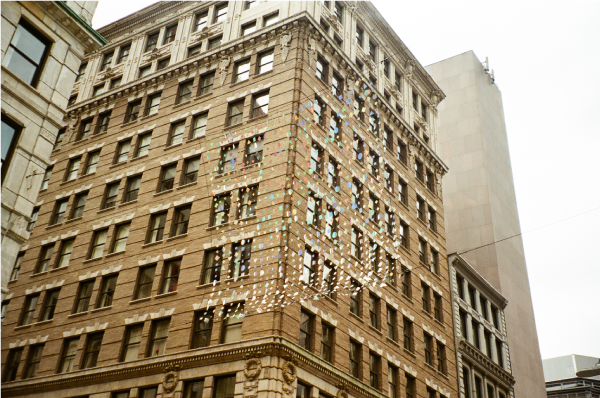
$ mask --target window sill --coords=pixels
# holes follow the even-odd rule
[[[269,115],[268,114],[260,116],[251,118],[249,118],[246,122],[246,124],[254,122],[258,120],[265,119],[269,117]]]
[[[438,323],[441,327],[445,328],[445,325],[443,321],[438,319],[436,319],[434,318],[436,323]]]
[[[129,162],[133,162],[138,160],[141,159],[145,158],[149,156],[150,155],[146,154],[144,155],[138,156],[130,160],[132,161]]]
[[[171,145],[164,148],[162,149],[165,151],[175,148],[179,147],[183,145],[183,142],[180,143]]]
[[[226,283],[235,282],[237,282],[241,280],[248,279],[249,279],[250,275],[248,274],[244,275],[243,275],[236,277],[230,277],[225,280]]]
[[[411,356],[416,359],[416,354],[412,351],[408,350],[405,348],[403,348],[404,352],[405,353]]]
[[[111,210],[113,210],[117,207],[115,206],[111,207],[110,207],[98,210],[97,213],[98,214],[110,211]]]
[[[376,328],[371,325],[369,325],[369,328],[370,330],[375,332],[378,333],[378,334],[383,336],[383,334],[381,330]]]
[[[197,284],[196,289],[209,288],[207,287],[215,286],[220,284],[220,281],[217,281],[216,284],[211,283],[198,285]]]
[[[238,123],[237,123],[233,125],[224,126],[227,127],[225,128],[231,129],[235,128],[240,127],[244,124],[243,121]]]
[[[427,314],[425,315],[431,319],[433,319],[433,316],[428,312],[424,309],[421,309],[421,310],[422,313]]]
[[[63,223],[62,222],[60,223],[50,225],[45,228],[46,230],[49,229],[59,226],[61,226]]]
[[[49,273],[49,269],[48,271],[38,272],[31,275],[30,277],[36,277],[44,275],[47,275]]]
[[[179,292],[177,291],[172,291],[174,292],[170,292],[164,293],[154,296],[154,298],[160,298],[170,296],[176,295]]]
[[[81,220],[84,217],[82,216],[78,217],[69,219],[66,221],[65,220],[65,224]]]
[[[257,218],[256,215],[253,215],[235,220],[235,222],[248,222]]]
[[[329,301],[336,306],[338,306],[338,304],[335,300],[334,298],[330,297],[325,294],[323,294],[323,298],[324,298],[328,301]]]
[[[188,138],[186,142],[187,143],[189,143],[200,140],[200,139],[205,137],[206,135],[205,133],[203,134],[193,138]]]
[[[120,127],[122,128],[125,127],[132,125],[135,123],[140,119],[137,118],[134,120],[122,123]]]
[[[236,86],[238,86],[242,84],[250,81],[250,75],[247,79],[240,81],[234,82],[229,85],[230,88],[232,88]]]
[[[243,171],[247,170],[251,168],[259,168],[263,167],[263,163],[261,160],[261,162],[254,164],[247,165],[243,167],[240,168],[239,171]]]
[[[105,310],[108,310],[112,309],[112,304],[111,306],[107,306],[99,308],[94,309],[89,312],[94,313]]]
[[[100,256],[95,258],[83,260],[82,262],[83,264],[92,262],[93,261],[99,260],[103,258],[103,256]]]
[[[349,315],[362,323],[364,323],[364,320],[355,314],[351,312],[350,311]]]
[[[163,240],[159,240],[159,241],[152,242],[144,244],[140,247],[143,249],[152,246],[157,245],[163,243]]]
[[[114,256],[125,253],[125,250],[122,250],[122,251],[110,253],[105,256],[105,258],[113,257]]]
[[[221,227],[228,227],[232,225],[232,223],[230,222],[228,222],[223,224],[207,227],[206,229],[207,231],[219,229],[217,228]]]
[[[397,341],[393,340],[388,336],[386,338],[389,343],[394,344],[394,345],[399,347],[400,345]]]
[[[34,324],[33,323],[31,324],[17,326],[13,329],[15,330],[22,330],[29,327],[32,327]]]
[[[136,200],[130,200],[132,201],[122,203],[117,206],[120,208],[124,206],[127,206],[138,202],[138,199],[134,199]]]
[[[165,240],[168,242],[179,238],[183,238],[188,236],[188,234],[186,233],[184,234],[182,234],[170,237]]]
[[[172,109],[175,109],[183,106],[188,105],[191,103],[191,99],[189,100],[188,100],[184,102],[179,103],[172,106]]]
[[[135,304],[144,302],[149,301],[150,301],[152,297],[150,296],[148,297],[142,298],[130,301],[129,300],[129,304]]]
[[[409,248],[402,245],[400,245],[400,249],[401,248],[405,251],[410,254],[410,250]]]
[[[252,75],[251,78],[252,79],[256,79],[261,78],[269,74],[274,73],[273,69],[270,70],[259,74]]]
[[[52,322],[53,321],[53,317],[52,319],[50,319],[42,321],[36,322],[33,324],[34,326],[48,324]]]
[[[411,297],[409,296],[405,296],[407,295],[402,294],[402,297],[411,303],[413,303],[413,301]]]
[[[150,119],[153,117],[159,116],[158,115],[158,110],[156,113],[149,115],[145,115],[139,118],[138,120],[141,121],[145,120]]]
[[[110,167],[109,165],[109,169],[115,168],[125,164],[129,161],[126,160],[112,165]]]
[[[89,314],[89,311],[84,311],[82,312],[81,312],[73,314],[68,315],[67,318],[72,318],[80,316]]]
[[[199,100],[206,99],[208,97],[212,96],[213,94],[212,90],[210,93],[208,93],[201,95],[195,97],[194,100],[194,101]]]
[[[80,177],[78,177],[78,180],[80,180],[87,177],[92,176],[96,174],[96,171],[92,172],[87,174],[85,174]]]
[[[196,181],[183,185],[178,186],[176,189],[181,189],[189,187],[195,185],[197,185],[197,179]]]
[[[54,268],[50,270],[48,271],[52,273],[53,272],[54,272],[68,268],[68,265],[63,267],[58,268]]]
[[[159,192],[156,193],[152,196],[156,196],[154,197],[168,193],[173,192],[173,188],[169,189]]]

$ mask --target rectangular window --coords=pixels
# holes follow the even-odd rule
[[[115,154],[115,157],[114,164],[117,164],[122,163],[127,161],[131,145],[131,139],[130,139],[119,142],[117,145],[117,150]]]
[[[424,346],[425,362],[429,365],[433,366],[433,338],[430,334],[424,333]]]
[[[88,334],[87,339],[84,351],[81,369],[85,369],[94,367],[97,365],[97,361],[101,347],[104,332],[99,332],[101,333]]]
[[[308,351],[312,351],[312,348],[314,315],[311,314],[305,311],[301,311],[300,316],[300,326],[299,345]]]
[[[356,227],[352,227],[351,238],[351,255],[355,258],[359,260],[362,258],[362,233]]]
[[[106,132],[108,128],[108,125],[110,120],[111,112],[106,112],[104,113],[99,115],[98,120],[97,128],[96,129],[95,134],[101,134]]]
[[[181,144],[183,141],[183,137],[185,129],[185,120],[182,121],[177,123],[171,124],[169,140],[168,146],[171,146]]]
[[[193,331],[191,347],[192,349],[206,347],[210,345],[211,336],[212,332],[214,316],[214,309],[209,309],[202,311],[197,311],[194,316],[194,327]]]
[[[467,314],[464,310],[459,310],[460,328],[460,332],[463,338],[468,339],[467,324]]]
[[[42,246],[40,254],[36,268],[36,273],[39,273],[48,271],[50,267],[50,262],[53,252],[55,244],[53,243],[48,245]]]
[[[369,42],[369,56],[373,62],[377,62],[377,45],[370,41]]]
[[[497,362],[500,367],[504,368],[503,348],[503,344],[502,341],[498,340],[496,340],[496,346],[497,358]]]
[[[157,190],[157,192],[161,192],[173,189],[176,172],[177,164],[173,164],[162,167],[161,172],[159,183]]]
[[[252,118],[256,118],[268,115],[269,97],[269,92],[264,92],[266,93],[257,94],[253,96],[252,109]]]
[[[476,348],[481,349],[480,335],[479,334],[480,324],[472,319],[472,326],[473,342]]]
[[[148,232],[147,243],[151,243],[161,241],[163,238],[165,225],[166,223],[167,212],[162,212],[160,213],[156,213],[151,215],[150,219],[150,223]]]
[[[488,316],[487,306],[488,300],[484,297],[480,295],[480,313],[482,314],[483,318],[487,320],[489,319]]]
[[[40,191],[44,190],[48,188],[50,178],[51,178],[53,166],[49,166],[46,170],[41,184]]]
[[[274,54],[274,50],[271,49],[262,53],[258,55],[257,70],[257,74],[265,73],[273,70]]]
[[[464,287],[464,281],[465,281],[463,277],[457,274],[456,279],[457,286],[458,290],[458,294],[460,298],[466,301]]]
[[[125,251],[130,228],[130,223],[127,223],[116,226],[111,249],[111,253],[115,253]]]
[[[429,191],[435,193],[435,176],[433,172],[427,168],[425,177],[426,185]]]
[[[404,317],[403,318],[403,347],[408,351],[412,352],[413,350],[413,323],[408,318]]]
[[[379,313],[380,299],[376,296],[370,293],[369,298],[369,310],[370,322],[370,326],[378,330],[379,330]]]
[[[437,370],[443,374],[446,374],[446,354],[445,347],[442,343],[438,342],[437,343],[437,351],[436,355],[437,359]]]
[[[434,249],[430,247],[430,271],[436,274],[439,274],[439,256],[438,252]]]
[[[50,225],[55,225],[63,222],[67,209],[68,205],[68,200],[70,199],[66,198],[68,199],[64,199],[56,201],[53,212],[51,220]]]
[[[337,229],[338,227],[337,218],[339,218],[338,214],[334,207],[327,202],[325,217],[326,224],[324,233],[329,239],[334,240],[338,237]]]
[[[388,304],[387,309],[387,337],[393,341],[396,341],[397,335],[396,327],[397,323],[397,311],[390,306]]]
[[[343,48],[343,39],[339,36],[336,34],[334,34],[334,40],[337,46],[341,48]]]
[[[373,194],[369,192],[368,199],[368,209],[369,211],[368,215],[371,220],[372,221],[376,223],[377,223],[380,218],[379,209],[379,201],[377,197]]]
[[[469,368],[463,367],[462,370],[462,376],[465,392],[465,398],[471,398],[471,390],[470,373],[468,369]]]
[[[54,289],[46,291],[46,292],[41,312],[39,318],[39,322],[41,322],[53,319],[60,291],[60,289]]]
[[[141,175],[137,175],[139,176],[129,177],[127,180],[126,187],[126,191],[123,198],[123,203],[131,202],[137,200],[142,177]]]
[[[408,203],[408,187],[407,183],[400,179],[398,181],[398,197],[399,201],[405,205],[409,204]]]
[[[193,183],[197,181],[199,166],[200,160],[200,156],[184,160],[183,172],[182,173],[180,185],[184,185]]]
[[[84,171],[84,175],[88,175],[96,172],[98,161],[99,161],[100,151],[89,152],[86,159],[86,163]]]
[[[108,229],[101,230],[95,231],[92,240],[92,244],[90,250],[89,259],[93,259],[102,257],[105,244],[107,239]]]
[[[117,284],[118,274],[113,274],[115,275],[106,276],[102,278],[98,299],[96,304],[96,308],[101,308],[108,307],[112,306],[113,302],[114,295],[116,288]]]
[[[333,361],[333,347],[334,339],[333,341],[334,332],[334,328],[330,325],[322,322],[321,347],[321,357],[326,361],[332,363]]]
[[[350,303],[350,312],[356,316],[361,317],[360,310],[361,310],[362,292],[362,288],[360,284],[356,280],[352,279],[351,281],[350,292],[351,293],[349,297]]]
[[[100,84],[102,85],[98,85],[93,88],[93,92],[92,96],[96,96],[100,95],[104,93],[105,84]]]
[[[434,294],[434,318],[439,321],[442,322],[443,318],[442,319],[443,314],[442,303],[442,298],[439,294],[435,293]]]
[[[204,113],[194,117],[192,123],[192,130],[190,135],[190,139],[200,138],[206,135],[206,130],[208,115],[208,113]]]
[[[370,149],[369,150],[369,155],[367,159],[367,168],[369,173],[377,179],[378,179],[379,173],[379,155],[374,150]]]
[[[314,252],[307,248],[305,248],[303,261],[302,274],[300,278],[301,281],[308,285],[312,285],[315,281],[315,276],[318,266],[318,253]]]
[[[117,61],[117,65],[124,63],[128,58],[130,52],[131,44],[126,44],[128,45],[121,46],[119,52],[119,56]]]
[[[158,386],[154,386],[152,387],[140,388],[139,391],[139,398],[156,398],[158,393]]]
[[[343,14],[344,8],[340,3],[336,2],[335,1],[334,8],[334,15],[337,20],[339,23],[343,23]]]
[[[120,359],[121,362],[127,362],[139,359],[138,358],[141,343],[143,327],[143,323],[134,325],[127,326],[125,332],[125,338],[123,342],[123,346]]]
[[[493,305],[491,305],[491,309],[492,321],[494,327],[499,330],[500,320],[500,313],[498,309],[498,308]]]
[[[470,304],[473,309],[476,309],[476,291],[473,287],[469,285],[468,288],[469,296],[470,300]]]
[[[309,174],[314,173],[320,175],[322,171],[322,163],[324,159],[323,150],[317,143],[313,141],[312,143],[311,150],[310,167]]]
[[[353,143],[354,159],[358,161],[358,162],[362,164],[363,162],[364,154],[363,156],[364,150],[364,140],[358,136],[355,132]]]
[[[406,372],[405,376],[406,380],[405,395],[406,398],[415,398],[416,396],[416,389],[415,384],[416,386],[416,381],[414,377],[410,376]]]
[[[328,69],[328,64],[323,58],[319,57],[317,58],[316,71],[316,77],[321,80],[325,83],[327,83]]]
[[[118,77],[118,78],[111,79],[109,86],[109,90],[110,88],[111,90],[117,88],[121,85],[122,81],[122,77]]]
[[[312,226],[318,229],[319,222],[321,199],[315,192],[309,191],[307,200],[306,213],[306,221],[307,225]]]
[[[387,190],[391,193],[393,194],[393,187],[394,183],[393,178],[393,172],[392,168],[388,165],[386,164],[384,167],[384,185]]]
[[[220,248],[212,249],[205,252],[204,264],[202,277],[201,284],[209,284],[220,281],[222,263],[223,257],[223,250],[221,246]]]
[[[492,356],[492,337],[491,332],[484,328],[484,337],[486,348],[486,354],[491,360]]]
[[[227,118],[227,126],[233,126],[238,124],[242,122],[243,117],[244,99],[229,104]]]
[[[152,66],[151,64],[140,68],[139,70],[138,77],[140,79],[145,77],[151,74],[151,70]]]
[[[363,48],[364,46],[364,31],[361,27],[357,25],[356,28],[355,40],[357,44],[360,48]]]
[[[242,26],[241,31],[241,37],[243,37],[255,32],[257,26],[256,21],[253,21]]]
[[[425,312],[430,313],[430,307],[431,309],[430,300],[430,288],[427,284],[423,284],[421,285],[422,291],[422,307]]]
[[[315,97],[313,104],[313,118],[315,122],[316,123],[322,126],[324,125],[325,117],[325,109],[326,109],[324,101],[318,97]]]
[[[9,281],[13,281],[17,280],[19,275],[24,256],[24,252],[22,252],[18,254],[13,267]]]
[[[217,23],[222,22],[227,18],[228,4],[229,3],[224,3],[215,7],[213,20],[213,24]]]
[[[190,101],[191,99],[193,83],[193,79],[184,82],[179,84],[178,90],[176,104],[179,104]]]
[[[78,71],[75,81],[76,82],[80,81],[81,79],[85,74],[88,64],[86,63],[82,63],[79,68]]]
[[[230,268],[230,277],[235,278],[241,277],[249,274],[249,270],[251,257],[252,239],[247,239],[232,245],[232,258]]]
[[[220,376],[215,378],[215,386],[213,396],[212,398],[234,398],[236,381],[236,375]]]
[[[416,203],[416,208],[417,218],[422,221],[425,222],[425,202],[421,197],[417,196]]]
[[[475,394],[476,398],[483,398],[483,386],[481,378],[480,378],[477,376],[475,376]]]
[[[189,206],[184,206],[176,208],[173,221],[173,225],[171,231],[171,237],[175,236],[182,235],[187,233],[191,210],[191,205],[187,205]]]
[[[157,356],[165,354],[168,333],[170,322],[170,318],[163,319],[155,320],[152,323],[151,328],[146,356],[146,357],[150,357]]]
[[[213,208],[210,226],[217,226],[229,223],[229,217],[231,201],[231,197],[229,193],[220,195],[214,197],[213,204]]]
[[[401,278],[402,288],[402,294],[407,297],[411,298],[411,274],[409,270],[403,267],[402,270]]]
[[[79,341],[79,337],[75,337],[73,338],[65,339],[64,341],[58,368],[58,373],[64,373],[72,371]]]
[[[158,113],[161,98],[161,94],[159,91],[159,93],[149,96],[146,103],[146,116],[154,115]]]
[[[258,185],[249,187],[241,188],[240,191],[240,196],[239,219],[242,219],[256,215],[256,204],[258,200]]]
[[[35,377],[41,361],[43,348],[44,348],[44,344],[36,344],[38,345],[33,345],[29,347],[29,351],[23,372],[23,379],[27,379]]]
[[[169,26],[166,28],[164,37],[163,41],[163,45],[165,45],[170,43],[174,41],[177,31],[177,23],[173,25]]]
[[[241,340],[242,332],[242,325],[244,314],[244,303],[240,303],[236,304],[231,304],[224,307],[223,312],[223,316],[224,318],[222,328],[221,343],[235,342]]]
[[[198,96],[207,95],[207,94],[212,93],[213,89],[215,74],[214,70],[201,76],[200,78]]]
[[[339,170],[339,165],[335,158],[333,158],[330,154],[327,169],[327,182],[330,187],[335,187],[339,185],[339,175],[338,168]]]
[[[379,255],[379,246],[375,241],[369,240],[369,250],[370,266],[373,273],[378,273],[379,271],[380,258]]]
[[[159,294],[164,294],[177,291],[178,285],[178,280],[180,273],[181,263],[181,259],[176,259],[165,262],[162,273],[162,280],[160,289]]]
[[[202,51],[202,44],[199,44],[189,48],[188,51],[187,57],[190,58],[195,56],[201,53]]]
[[[208,50],[211,50],[221,46],[222,40],[222,35],[220,35],[213,38],[209,39],[208,44]]]
[[[29,325],[29,324],[33,323],[33,318],[35,310],[36,310],[37,304],[40,294],[34,294],[26,296],[23,307],[22,312],[20,317],[19,326]]]
[[[236,83],[248,80],[249,78],[250,60],[249,58],[244,60],[243,60],[236,63],[234,69],[234,78],[233,83]]]
[[[136,149],[134,158],[136,158],[148,155],[152,136],[151,132],[143,134],[142,134],[138,136],[136,144]]]
[[[71,181],[76,179],[81,162],[81,157],[70,159],[65,177],[65,181]]]
[[[151,296],[153,282],[156,268],[156,263],[148,266],[142,267],[139,269],[134,296],[134,300],[146,298]]]
[[[244,166],[249,166],[257,164],[261,162],[263,157],[264,135],[256,136],[251,138],[246,141],[244,159]]]
[[[389,397],[392,398],[397,398],[399,397],[398,390],[398,368],[392,365],[388,365],[388,371],[387,375],[388,379],[388,389]]]
[[[395,287],[396,285],[396,263],[392,256],[390,254],[386,254],[386,274],[385,281],[390,285]]]
[[[386,229],[386,234],[391,237],[395,236],[394,228],[395,222],[395,215],[394,215],[389,207],[385,206],[385,214],[384,214]]]
[[[330,261],[325,261],[323,268],[323,281],[322,290],[323,294],[328,297],[333,299],[333,296],[335,288],[335,269]]]
[[[92,293],[95,280],[93,279],[85,282],[80,282],[77,294],[75,298],[75,303],[73,311],[74,314],[88,311],[89,303]]]
[[[154,32],[156,33],[149,34],[147,37],[146,48],[145,46],[144,52],[147,52],[151,51],[155,49],[158,41],[159,36],[159,32]]]
[[[208,11],[204,11],[195,15],[194,26],[194,32],[202,29],[207,26],[208,16]]]
[[[85,139],[89,137],[91,129],[92,123],[93,118],[89,118],[89,119],[82,121],[78,135],[77,140],[77,141]]]
[[[20,363],[23,351],[23,346],[18,348],[14,348],[9,350],[5,364],[4,369],[3,382],[8,382],[16,380],[17,373]]]
[[[141,100],[137,100],[128,104],[128,106],[126,116],[124,122],[125,123],[136,121],[138,117],[141,105]]]
[[[423,163],[422,163],[419,161],[415,161],[415,176],[419,181],[424,182],[424,168]]]
[[[114,51],[111,51],[111,52],[104,54],[100,69],[100,71],[102,71],[107,70],[110,66],[112,62],[114,55]]]
[[[69,239],[61,241],[61,247],[60,245],[59,255],[56,262],[55,269],[59,268],[68,267],[74,244],[75,238],[71,238],[73,239]]]
[[[429,229],[430,229],[435,232],[436,230],[436,211],[430,207],[429,206],[427,213],[427,221]]]
[[[369,365],[370,375],[369,382],[370,386],[376,389],[380,389],[380,378],[381,358],[380,356],[370,351],[369,360]]]
[[[350,360],[350,373],[353,377],[358,378],[360,377],[360,364],[362,360],[362,345],[357,342],[353,340],[350,340],[349,358]]]
[[[274,13],[265,17],[264,18],[263,23],[263,27],[266,27],[275,24],[279,19],[279,13],[277,12],[275,13]]]
[[[329,135],[331,143],[335,140],[339,147],[341,145],[342,123],[340,118],[338,117],[336,113],[332,111],[330,118]]]

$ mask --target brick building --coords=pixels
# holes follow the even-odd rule
[[[440,185],[446,168],[436,154],[436,107],[443,94],[370,2],[160,2],[98,30],[110,43],[83,62],[70,102],[68,124],[57,138],[48,188],[39,196],[39,215],[16,279],[8,284],[13,293],[3,321],[2,358],[4,396],[121,398],[126,397],[456,397],[457,391],[454,341]]]

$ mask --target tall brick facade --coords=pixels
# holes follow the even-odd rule
[[[53,154],[54,166],[47,190],[39,197],[40,213],[24,256],[2,326],[3,395],[41,397],[391,397],[454,397],[457,393],[454,339],[440,186],[445,167],[436,154],[436,105],[444,96],[370,3],[323,2],[259,2],[202,3],[172,2],[155,4],[99,30],[110,43],[89,58],[74,91],[62,141]]]

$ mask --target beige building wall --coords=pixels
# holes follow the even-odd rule
[[[478,247],[519,234],[520,230],[502,103],[501,93],[473,52],[470,51],[431,65],[426,68],[446,94],[446,99],[439,105],[439,141],[441,158],[448,164],[450,171],[443,181],[443,195],[446,218],[447,244],[448,252],[467,253],[461,254],[480,274],[505,296],[510,304],[506,310],[506,319],[513,372],[516,379],[515,396],[519,398],[545,397],[543,372],[522,241],[520,236],[480,248]]]

